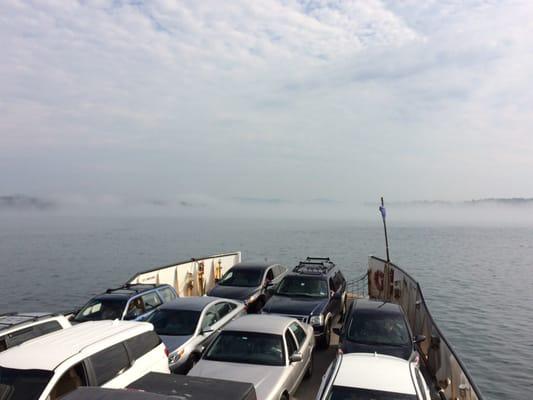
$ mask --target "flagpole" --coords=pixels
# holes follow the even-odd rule
[[[384,206],[384,201],[382,196],[381,198],[381,207],[380,205],[379,210],[381,213],[383,222],[385,238],[386,250],[387,263],[388,262],[389,264],[390,260],[389,249],[386,222],[386,210]]]

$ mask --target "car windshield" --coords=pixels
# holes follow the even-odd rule
[[[405,320],[401,314],[389,314],[362,312],[356,313],[351,318],[347,332],[347,339],[354,342],[369,344],[389,345],[396,346],[405,345],[410,343],[410,335]]]
[[[154,325],[154,329],[159,335],[178,336],[188,336],[194,334],[199,319],[200,313],[197,311],[183,310],[159,309],[146,320]]]
[[[5,400],[33,400],[39,398],[48,383],[53,375],[52,371],[36,370],[24,370],[12,369],[0,367],[0,399]]]
[[[215,340],[206,353],[204,359],[208,360],[239,363],[259,364],[263,365],[284,366],[283,345],[282,337],[279,335],[249,332],[243,332],[223,331]]]
[[[236,268],[230,270],[222,277],[218,283],[219,285],[226,286],[251,287],[256,287],[260,286],[262,278],[263,272],[262,270],[238,269],[234,269]]]
[[[326,298],[328,295],[328,288],[327,281],[323,279],[303,276],[288,276],[281,281],[277,289],[276,294],[290,296],[300,296],[322,298]]]
[[[390,392],[347,387],[341,386],[333,386],[327,397],[327,400],[417,400],[417,395]]]
[[[99,299],[97,298],[92,300],[80,310],[74,319],[75,321],[80,322],[96,320],[100,320],[121,319],[126,303],[126,299],[120,298],[122,299]]]

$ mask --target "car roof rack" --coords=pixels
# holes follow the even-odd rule
[[[38,321],[42,319],[59,316],[59,314],[55,313],[40,313],[8,312],[0,314],[0,323],[1,329],[9,328],[27,323]]]
[[[326,274],[332,270],[336,265],[331,261],[329,257],[307,257],[305,261],[300,261],[298,265],[293,269],[293,272],[311,274]]]
[[[138,294],[157,287],[161,285],[154,284],[134,283],[132,284],[128,283],[116,288],[110,288],[106,290],[106,294],[110,294],[120,290],[129,291]]]

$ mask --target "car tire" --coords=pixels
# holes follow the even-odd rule
[[[324,333],[320,339],[319,346],[322,349],[326,349],[329,347],[331,338],[331,323],[332,322],[328,321],[324,329]]]
[[[311,353],[309,365],[306,372],[304,376],[304,379],[310,379],[313,373],[313,369],[314,359],[313,353]]]

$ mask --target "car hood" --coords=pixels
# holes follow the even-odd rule
[[[163,342],[170,352],[174,351],[188,341],[192,337],[191,335],[183,336],[160,335],[160,337]]]
[[[245,300],[255,293],[259,289],[256,287],[245,287],[227,286],[223,286],[217,285],[207,293],[210,296],[226,298],[240,300],[244,301]]]
[[[328,299],[317,299],[302,297],[292,297],[273,295],[267,302],[263,309],[264,312],[269,313],[295,315],[304,315],[319,314],[324,309],[328,302]]]
[[[352,341],[344,340],[341,348],[344,353],[375,353],[389,355],[401,358],[407,360],[409,359],[413,351],[413,347],[408,344],[401,346],[379,345],[366,344],[354,342]]]
[[[285,366],[271,366],[237,363],[224,362],[204,360],[200,360],[188,373],[189,376],[224,379],[228,380],[252,383],[254,385],[258,399],[268,399],[277,388],[279,381],[283,374]]]

